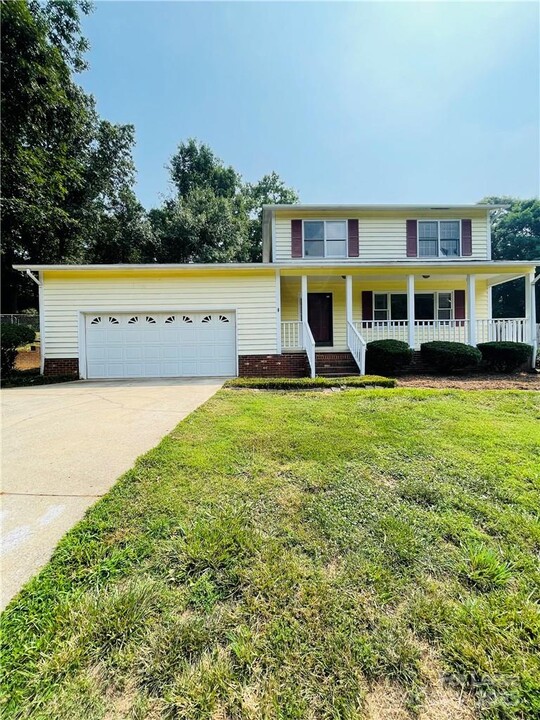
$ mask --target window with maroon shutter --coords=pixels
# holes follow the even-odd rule
[[[348,219],[348,257],[359,257],[359,223],[358,219]]]
[[[303,254],[302,249],[302,219],[295,219],[291,221],[291,257],[296,258],[301,258]]]
[[[465,290],[454,290],[454,320],[465,320],[466,316],[465,299]],[[464,325],[464,323],[459,323],[459,325]]]
[[[407,257],[417,257],[418,253],[417,248],[417,234],[418,236],[417,227],[417,220],[406,220],[406,253]]]
[[[461,229],[462,251],[463,256],[472,256],[472,221],[469,219],[461,219]]]
[[[362,317],[363,321],[369,321],[373,320],[373,291],[362,291]]]

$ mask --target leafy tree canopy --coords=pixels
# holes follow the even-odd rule
[[[157,258],[162,262],[228,262],[239,261],[255,262],[262,260],[262,206],[268,203],[290,203],[298,201],[297,193],[286,185],[275,172],[266,175],[259,181],[253,184],[244,182],[240,174],[230,166],[226,166],[214,153],[209,146],[191,138],[180,144],[170,163],[171,183],[176,193],[175,197],[166,201],[161,207],[150,211],[150,218],[156,238]]]
[[[14,311],[35,301],[33,284],[11,268],[12,264],[19,262],[53,263],[83,261],[93,257],[102,238],[101,234],[105,220],[120,208],[134,182],[134,167],[131,155],[135,132],[132,126],[114,125],[97,117],[93,98],[85,93],[73,80],[72,74],[85,68],[84,53],[88,44],[80,33],[80,14],[89,12],[92,6],[84,0],[66,0],[43,3],[33,0],[13,0],[1,5],[2,35],[1,144],[3,170],[2,177],[2,306],[5,311]],[[120,257],[128,240],[118,237]]]
[[[492,256],[494,260],[538,260],[540,256],[540,199],[522,199],[505,196],[490,196],[481,200],[479,204],[506,204],[508,208],[491,211],[492,239]],[[492,292],[493,313],[494,317],[523,317],[525,313],[525,280],[521,278],[495,287]],[[537,286],[536,297],[537,317],[540,317],[540,294]]]

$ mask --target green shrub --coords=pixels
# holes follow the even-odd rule
[[[366,353],[366,367],[368,372],[389,374],[393,375],[404,371],[408,368],[412,361],[413,355],[413,351],[405,342],[389,339],[375,341],[368,343]]]
[[[436,370],[442,372],[451,372],[459,370],[476,368],[482,360],[481,352],[476,348],[466,344],[456,342],[436,341],[421,344],[421,353],[422,359]]]
[[[2,324],[0,329],[1,361],[1,372],[3,376],[10,374],[13,370],[18,347],[25,345],[31,342],[35,339],[35,332],[30,326],[22,325]]]
[[[512,372],[517,370],[522,367],[525,363],[531,360],[532,354],[532,347],[525,343],[500,341],[502,342],[490,342],[478,344],[478,348],[482,355],[482,362],[487,369],[499,372]]]
[[[395,381],[384,377],[366,375],[362,376],[339,377],[335,378],[319,377],[312,378],[302,377],[298,378],[278,377],[265,377],[261,378],[243,377],[235,378],[226,382],[224,387],[275,390],[296,390],[338,387],[364,388],[371,387],[395,387]]]

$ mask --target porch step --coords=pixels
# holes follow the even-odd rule
[[[359,369],[350,352],[334,352],[330,353],[316,353],[316,375],[326,377],[339,377],[359,374]]]
[[[413,358],[408,372],[423,373],[429,373],[433,372],[433,368],[428,365],[423,359],[420,351],[415,350],[413,353]]]

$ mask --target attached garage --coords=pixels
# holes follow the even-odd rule
[[[180,264],[61,266],[34,266],[28,270],[39,283],[40,333],[43,371],[45,375],[77,376],[82,379],[177,377],[229,377],[254,371],[261,364],[277,358],[280,336],[279,287],[275,268],[259,264],[196,265]]]
[[[98,312],[85,314],[86,377],[94,379],[103,378],[222,376],[233,376],[237,374],[236,331],[236,313],[227,310],[198,312],[172,310],[167,312]]]

